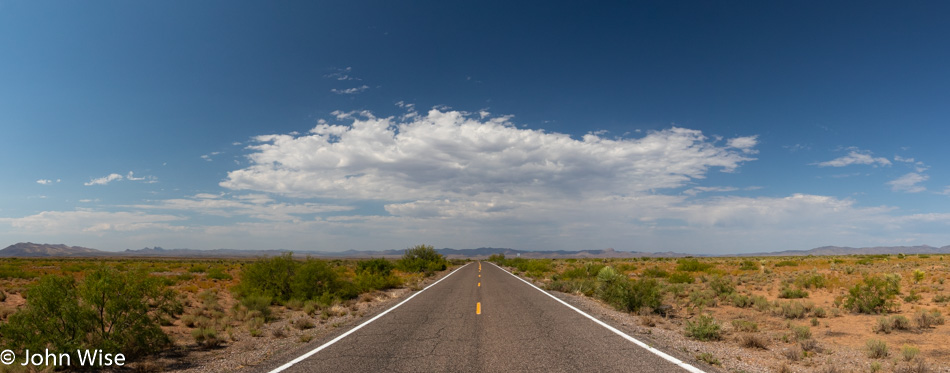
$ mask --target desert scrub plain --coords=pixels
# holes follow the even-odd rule
[[[905,255],[901,254],[824,257],[653,258],[609,259],[529,259],[492,256],[490,260],[532,280],[547,290],[563,293],[561,297],[634,334],[700,361],[700,368],[735,372],[950,372],[950,329],[945,320],[950,307],[950,258],[940,255]]]
[[[402,259],[328,260],[294,258],[290,254],[260,259],[80,259],[0,258],[0,350],[11,349],[22,359],[24,349],[70,352],[80,348],[123,353],[127,358],[126,366],[115,371],[187,371],[202,372],[231,371],[255,365],[276,355],[304,345],[315,338],[347,325],[421,287],[452,265],[430,246],[421,245],[408,249]],[[19,360],[11,365],[0,365],[0,372],[54,371],[54,367],[22,367]]]

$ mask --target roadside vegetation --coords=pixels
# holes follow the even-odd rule
[[[752,356],[760,356],[771,371],[865,371],[875,364],[881,371],[933,371],[950,368],[950,359],[941,336],[950,331],[944,317],[950,309],[950,262],[945,255],[906,255],[900,254],[823,257],[694,258],[563,259],[533,259],[492,256],[489,260],[531,279],[548,290],[592,298],[610,307],[639,319],[638,325],[657,332],[664,330],[677,331],[684,339],[710,345],[739,346],[742,353],[734,356],[711,355],[701,361],[715,361],[732,371],[742,371]],[[830,364],[836,353],[845,356],[867,356],[867,361],[847,361],[852,368]],[[885,346],[903,346],[898,359]]]
[[[292,339],[297,343],[307,343],[320,329],[325,332],[363,314],[373,302],[390,299],[399,295],[387,291],[419,290],[426,278],[453,265],[430,246],[420,245],[407,249],[400,259],[330,260],[294,257],[289,253],[269,258],[227,260],[161,259],[0,259],[0,349],[11,349],[21,356],[24,350],[73,352],[77,349],[96,349],[125,355],[130,366],[141,371],[165,370],[154,362],[156,356],[173,351],[178,356],[218,349],[243,339]],[[0,371],[17,370],[16,365],[0,367]]]

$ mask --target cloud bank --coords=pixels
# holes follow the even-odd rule
[[[707,139],[700,131],[681,128],[652,132],[640,139],[606,139],[590,133],[577,140],[568,135],[515,127],[507,117],[484,118],[459,112],[433,109],[425,115],[404,116],[402,120],[375,117],[368,113],[340,114],[338,119],[351,121],[346,125],[319,124],[306,135],[268,135],[256,137],[258,144],[250,146],[249,167],[229,172],[221,186],[235,190],[254,190],[295,197],[392,201],[421,204],[444,204],[446,200],[480,206],[474,209],[486,210],[503,203],[523,203],[530,201],[560,202],[567,199],[580,200],[616,195],[631,196],[651,193],[656,190],[681,187],[691,180],[700,179],[713,167],[728,173],[751,159],[744,153],[754,145],[754,137],[730,142],[725,147]]]

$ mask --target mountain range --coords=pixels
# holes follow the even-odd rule
[[[813,256],[875,254],[950,254],[950,246],[937,247],[923,246],[896,246],[855,248],[851,247],[825,246],[807,250],[794,250],[741,254],[717,255],[702,255],[667,252],[618,251],[611,248],[599,250],[561,251],[532,251],[507,248],[491,248],[459,249],[445,248],[436,250],[448,258],[486,258],[491,255],[502,254],[508,257],[541,258],[612,258],[710,256]],[[114,252],[61,244],[39,244],[28,242],[20,242],[0,250],[0,257],[183,257],[206,258],[239,257],[255,257],[281,255],[292,250],[247,250],[225,249],[206,250],[186,249],[166,249],[156,247]],[[392,250],[370,251],[351,250],[339,252],[305,251],[293,251],[295,256],[307,256],[327,258],[401,257],[405,250]]]

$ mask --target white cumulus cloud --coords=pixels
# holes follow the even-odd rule
[[[871,152],[855,149],[850,151],[848,155],[837,158],[829,161],[817,163],[818,166],[823,167],[842,167],[856,164],[861,165],[888,166],[892,164],[887,158],[881,157],[873,157]]]
[[[923,191],[927,189],[919,184],[929,179],[928,175],[912,172],[904,175],[894,180],[887,182],[893,191],[898,191],[910,193],[915,193]]]
[[[744,137],[739,137],[727,140],[727,146],[739,149],[746,153],[751,153],[753,154],[758,152],[753,148],[758,144],[757,136],[748,136]]]
[[[331,89],[331,92],[338,94],[345,95],[357,94],[370,88],[370,87],[366,85],[362,85],[362,86],[344,89]]]
[[[518,128],[509,121],[510,117],[484,118],[459,112],[434,109],[426,114],[402,120],[375,117],[368,113],[336,113],[338,119],[352,121],[347,125],[319,124],[305,136],[267,135],[256,137],[259,144],[249,146],[251,166],[230,172],[221,185],[229,189],[261,191],[296,197],[375,200],[413,202],[447,200],[478,202],[484,207],[490,202],[540,200],[557,201],[566,197],[580,199],[609,195],[628,195],[646,193],[656,189],[680,187],[690,180],[704,178],[711,167],[730,172],[751,158],[732,148],[717,146],[696,130],[676,128],[652,132],[640,139],[605,139],[591,133],[578,140],[565,134]]]
[[[105,185],[113,181],[122,180],[123,176],[117,173],[113,173],[109,175],[104,177],[92,179],[91,181],[84,183],[85,186],[100,185]]]

